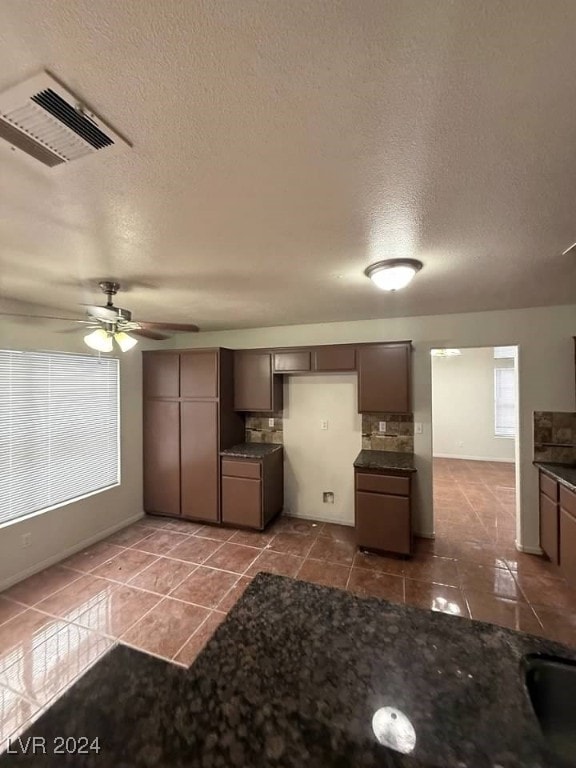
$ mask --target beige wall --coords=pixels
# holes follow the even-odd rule
[[[357,377],[353,375],[285,376],[284,385],[285,510],[295,516],[353,525],[354,520],[353,474],[350,469],[362,446],[361,417],[357,412]],[[323,491],[334,492],[334,504],[323,503]],[[321,429],[321,420],[328,421],[328,430]]]
[[[121,357],[120,377],[121,389],[121,486],[93,495],[81,501],[67,504],[51,511],[0,527],[0,589],[58,560],[142,516],[141,356],[138,348]],[[52,332],[53,324],[38,325],[28,322],[10,323],[0,317],[0,349],[28,349],[86,353],[89,349],[83,344],[81,334],[64,334]],[[24,533],[31,533],[31,547],[21,548],[21,538]]]
[[[227,346],[231,348],[252,348],[276,345],[291,345],[412,339],[414,346],[413,365],[414,381],[413,385],[415,421],[423,423],[423,433],[415,436],[415,451],[418,470],[415,524],[419,533],[433,533],[432,486],[431,462],[432,452],[431,413],[431,366],[430,349],[434,347],[460,347],[510,345],[519,345],[519,402],[521,425],[519,444],[520,473],[521,482],[518,488],[518,500],[522,512],[518,540],[524,548],[538,550],[539,541],[537,472],[532,464],[533,451],[532,416],[534,410],[573,410],[575,401],[573,337],[576,333],[576,305],[560,307],[349,322],[267,328],[182,335],[171,340],[171,347],[202,346]],[[383,304],[389,299],[382,295]]]
[[[433,455],[442,457],[483,460],[508,461],[513,462],[515,457],[515,442],[513,438],[496,437],[494,433],[494,367],[513,367],[515,361],[507,359],[494,359],[493,347],[461,349],[461,355],[454,357],[432,357]]]

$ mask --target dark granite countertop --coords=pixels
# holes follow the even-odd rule
[[[480,622],[374,599],[269,574],[259,574],[188,671],[123,646],[116,646],[63,696],[22,737],[45,737],[47,755],[4,754],[0,765],[100,768],[303,768],[497,768],[555,768],[555,761],[544,753],[544,744],[521,677],[520,662],[525,653],[542,652],[576,658],[576,652],[542,639]],[[412,754],[403,755],[378,743],[373,732],[373,715],[383,707],[394,707],[408,717],[417,738]],[[54,754],[50,746],[56,736],[100,738],[100,754]]]
[[[414,462],[414,455],[409,453],[394,452],[388,451],[362,450],[357,457],[354,463],[355,468],[383,470],[400,470],[410,472],[417,472]]]
[[[534,461],[534,465],[555,479],[563,485],[571,490],[576,492],[576,466],[566,465],[547,462]]]
[[[257,459],[261,458],[277,451],[282,450],[283,446],[281,444],[259,443],[241,443],[220,452],[220,456],[229,456],[242,458]]]

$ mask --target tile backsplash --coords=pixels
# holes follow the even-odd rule
[[[576,412],[534,412],[534,460],[571,464],[576,462]]]
[[[362,415],[362,448],[370,450],[391,451],[405,453],[414,453],[414,426],[413,415],[387,413],[389,414],[366,414]],[[386,431],[382,433],[379,429],[380,422],[386,422]]]
[[[283,420],[282,413],[267,414],[261,413],[247,413],[245,419],[245,440],[249,443],[266,443],[283,444]],[[274,421],[274,425],[270,426],[269,421],[272,417]]]

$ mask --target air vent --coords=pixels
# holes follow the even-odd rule
[[[47,166],[52,167],[104,151],[109,152],[125,148],[130,145],[86,108],[79,99],[46,73],[42,73],[0,94],[0,136],[14,148],[22,151]]]

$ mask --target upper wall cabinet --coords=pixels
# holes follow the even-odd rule
[[[145,398],[168,398],[179,397],[180,391],[180,355],[176,352],[161,352],[153,356],[143,355],[142,363],[143,367],[143,393]]]
[[[356,367],[356,349],[352,346],[330,346],[326,347],[319,347],[313,351],[313,370],[319,372],[340,372],[355,371]]]
[[[367,345],[357,347],[359,412],[388,413],[411,413],[411,378],[410,374],[411,346],[409,342]]]
[[[276,412],[282,410],[283,404],[282,378],[273,374],[273,355],[269,352],[245,350],[234,352],[234,409],[238,411],[259,412]]]
[[[311,369],[311,352],[308,350],[293,350],[274,353],[274,371],[280,373],[288,373],[309,372]]]
[[[217,350],[195,350],[180,353],[180,396],[184,398],[205,399],[210,399],[218,397],[218,362],[219,356]]]

